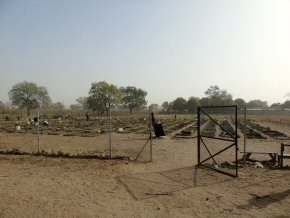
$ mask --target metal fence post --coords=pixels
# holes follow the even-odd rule
[[[151,109],[151,105],[149,108],[149,135],[150,139],[149,137],[150,143],[150,160],[151,162],[153,161],[153,157],[152,142],[152,124]]]
[[[235,145],[236,143],[235,147],[236,163],[236,177],[238,177],[238,149],[239,151],[238,144],[238,116],[237,112],[238,114],[237,110],[238,110],[237,106],[234,106],[235,112]]]
[[[37,114],[37,118],[38,122],[37,126],[38,136],[38,153],[40,153],[40,128],[39,130],[40,122],[40,117],[39,119],[40,115],[39,117],[40,110],[39,112],[39,108],[38,106]]]
[[[244,164],[245,166],[246,164],[246,152],[245,154],[246,150],[246,141],[247,133],[246,135],[247,127],[247,115],[246,117],[247,113],[247,108],[245,105],[244,110],[244,152],[243,150],[244,154],[243,158]]]
[[[109,146],[110,158],[112,158],[112,117],[111,108],[111,104],[109,107]]]
[[[197,114],[197,127],[198,125],[197,132],[197,141],[198,139],[197,144],[197,152],[198,156],[197,154],[198,162],[198,167],[200,164],[200,137],[201,133],[200,130],[201,132],[200,127],[201,123],[200,122],[200,109],[201,111],[200,107],[198,107]]]

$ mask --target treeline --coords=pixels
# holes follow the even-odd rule
[[[100,114],[109,113],[109,109],[113,107],[118,108],[128,109],[131,114],[135,111],[139,111],[145,109],[147,104],[146,98],[147,94],[145,90],[132,86],[122,87],[118,88],[116,85],[107,83],[105,80],[100,82],[92,83],[91,87],[89,91],[89,96],[85,97],[80,97],[76,99],[77,104],[70,105],[70,109],[91,109],[96,112]]]
[[[99,114],[108,114],[110,108],[114,107],[127,109],[131,112],[141,110],[145,108],[147,104],[146,97],[148,93],[144,90],[140,89],[133,86],[121,87],[120,88],[113,84],[110,84],[105,81],[91,83],[91,87],[86,97],[80,97],[76,99],[77,104],[70,105],[70,109],[83,109],[87,110],[90,109],[97,112]],[[65,109],[64,105],[60,102],[53,103],[50,97],[46,88],[31,82],[23,81],[25,82],[18,83],[12,87],[8,94],[12,106],[16,106],[20,109],[27,109],[27,115],[30,115],[30,111],[39,107],[45,107],[46,109],[50,109],[61,110]],[[9,105],[0,102],[0,109],[5,110]]]
[[[217,85],[211,86],[205,91],[205,97],[201,98],[195,97],[190,97],[187,101],[185,98],[181,97],[176,98],[174,101],[170,102],[166,101],[162,103],[162,111],[165,113],[197,113],[197,106],[214,106],[237,105],[238,108],[244,108],[245,106],[250,109],[268,109],[270,108],[279,110],[290,109],[290,101],[288,100],[283,103],[275,103],[270,106],[269,107],[267,101],[263,101],[258,99],[256,100],[252,100],[248,102],[241,98],[233,99],[232,95],[225,90],[221,90]],[[152,105],[155,106],[157,105]]]
[[[129,110],[131,114],[135,111],[145,110],[147,103],[146,99],[147,93],[145,90],[132,86],[122,87],[118,87],[114,84],[110,84],[105,81],[91,83],[91,87],[88,91],[88,96],[78,97],[75,104],[70,105],[70,109],[75,110],[92,110],[99,114],[108,114],[111,107]],[[241,98],[233,99],[232,95],[225,90],[220,89],[217,85],[209,87],[205,92],[205,97],[201,98],[195,97],[191,97],[187,100],[180,96],[171,102],[164,101],[162,105],[162,111],[165,113],[195,113],[198,106],[236,105],[240,108],[248,107],[246,108],[256,108],[263,109],[272,108],[281,110],[290,109],[290,101],[288,100],[283,103],[274,103],[269,107],[266,101],[254,100],[247,102]],[[12,106],[16,106],[20,109],[26,109],[28,115],[30,115],[30,111],[39,107],[44,107],[47,109],[62,110],[66,107],[60,102],[53,103],[46,88],[31,82],[24,81],[16,84],[12,87],[8,94]],[[10,105],[5,104],[0,101],[0,110],[9,109]],[[151,104],[153,109],[157,109],[159,105],[155,104]]]

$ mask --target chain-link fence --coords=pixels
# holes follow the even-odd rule
[[[243,137],[239,138],[240,156],[243,155],[245,160],[255,160],[268,162],[274,164],[278,164],[278,158],[281,152],[281,143],[290,144],[290,111],[280,110],[259,110],[243,108],[239,110],[238,123],[238,133]],[[290,163],[290,161],[288,161],[288,166]],[[287,161],[284,162],[287,164]]]
[[[0,153],[24,153],[35,154],[39,153],[47,155],[53,155],[86,157],[123,158],[129,158],[133,160],[152,161],[152,151],[151,120],[150,111],[138,112],[131,114],[122,110],[110,109],[107,116],[102,116],[86,111],[60,110],[62,111],[38,109],[32,112],[32,116],[28,117],[20,116],[14,113],[9,115],[2,116],[0,123]],[[20,110],[18,114],[23,114]]]
[[[116,110],[112,110],[111,113],[111,137],[110,135],[112,149],[111,156],[120,156],[129,155],[133,159],[145,160],[152,160],[152,144],[151,129],[152,131],[151,116],[149,111],[140,112],[136,115],[128,114],[124,113],[124,111]]]

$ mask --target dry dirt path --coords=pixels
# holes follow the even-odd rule
[[[124,161],[108,160],[51,158],[27,156],[0,156],[0,217],[120,217],[290,217],[290,201],[288,197],[290,193],[290,171],[245,168],[240,171],[240,177],[236,179],[211,171],[193,167],[196,163],[196,140],[182,139],[154,140],[154,154],[152,163],[140,163]]]

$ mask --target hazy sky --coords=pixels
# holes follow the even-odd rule
[[[290,0],[171,0],[106,0],[101,1],[93,0],[0,0],[0,100],[8,102],[8,92],[14,84],[25,80],[34,82],[47,88],[53,101],[60,101],[67,105],[74,103],[78,96],[87,96],[92,82],[106,81],[121,86],[134,86],[144,89],[148,92],[147,101],[160,104],[165,100],[171,101],[180,96],[187,98],[191,96],[203,97],[206,89],[211,85],[216,85],[232,94],[234,98],[240,97],[246,100],[260,99],[270,102],[283,102],[287,99],[286,93],[290,92]]]

